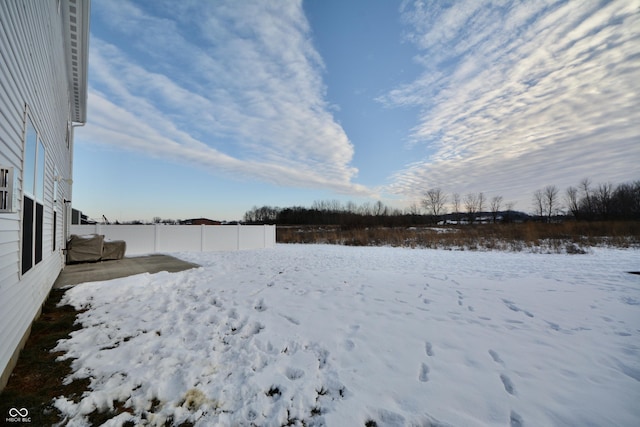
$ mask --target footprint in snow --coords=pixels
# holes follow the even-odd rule
[[[513,384],[510,378],[505,374],[500,374],[500,378],[503,384],[505,391],[511,395],[515,395],[515,389]]]
[[[489,354],[495,363],[504,364],[503,360],[502,360],[497,352],[491,349],[487,352],[489,352]]]
[[[285,369],[285,376],[290,380],[294,381],[303,377],[305,372],[301,369],[289,367]]]
[[[316,344],[314,344],[312,350],[318,361],[318,367],[319,369],[323,369],[327,364],[329,355],[329,351],[323,348]]]
[[[263,299],[260,299],[259,301],[255,303],[254,308],[256,311],[261,312],[265,311],[266,309],[266,307]]]
[[[456,291],[456,292],[458,296],[458,304],[459,306],[463,306],[463,303],[464,297],[463,293],[457,290]]]
[[[553,322],[545,321],[549,326],[552,330],[559,331],[561,330],[561,328],[559,324]]]
[[[213,297],[209,299],[209,304],[216,307],[221,308],[222,306],[222,304],[217,298]]]
[[[420,369],[418,377],[419,381],[424,382],[428,382],[429,380],[428,375],[430,371],[429,366],[425,363],[421,363]],[[434,355],[433,348],[432,344],[428,341],[426,341],[425,344],[425,352],[428,357],[432,357]]]
[[[514,384],[508,375],[502,372],[499,376],[505,390],[505,391],[511,395],[516,395]],[[488,352],[494,362],[503,366],[505,365],[504,361],[501,358],[497,352],[489,348]]]
[[[524,423],[522,417],[517,413],[515,411],[511,411],[510,416],[510,427],[520,427],[524,426]]]
[[[427,356],[431,357],[434,355],[433,348],[432,344],[428,341],[426,341],[425,344],[425,351],[427,355]]]
[[[527,316],[531,318],[535,317],[532,313],[526,310],[523,310],[514,304],[513,302],[506,299],[502,299],[503,303],[511,310],[515,312],[522,312]]]
[[[243,338],[248,338],[254,335],[256,335],[260,333],[265,327],[265,326],[258,322],[253,322],[246,328],[245,328],[244,332],[242,335]]]
[[[291,323],[295,325],[300,325],[300,322],[296,319],[292,317],[282,314],[279,315],[284,318]]]
[[[424,363],[422,363],[420,369],[419,378],[418,376],[419,381],[423,382],[427,382],[429,381],[428,374],[430,371],[428,366]]]

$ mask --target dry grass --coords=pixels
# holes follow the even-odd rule
[[[88,388],[89,379],[77,381],[67,385],[63,385],[64,378],[71,373],[71,360],[55,361],[61,352],[51,352],[59,339],[67,338],[70,332],[80,328],[75,323],[77,313],[73,307],[69,306],[56,307],[65,291],[57,289],[53,289],[44,306],[42,314],[37,321],[33,324],[30,336],[20,355],[18,362],[10,377],[7,385],[0,396],[0,414],[7,415],[10,408],[28,408],[31,425],[45,426],[52,425],[61,421],[59,412],[52,405],[52,399],[62,394],[72,399],[79,397]]]
[[[531,222],[519,224],[483,224],[437,227],[386,228],[382,227],[344,230],[337,226],[293,226],[277,228],[277,243],[320,243],[359,246],[391,246],[470,250],[498,250],[517,251],[528,250],[536,252],[569,253],[582,253],[592,246],[635,247],[640,246],[640,222],[567,222],[550,224]]]

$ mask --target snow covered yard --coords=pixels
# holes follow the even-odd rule
[[[188,421],[200,426],[279,426],[283,425],[374,426],[637,426],[640,422],[640,277],[626,272],[639,269],[640,253],[636,250],[596,249],[589,255],[550,255],[517,253],[448,251],[318,245],[279,245],[274,249],[217,253],[181,253],[176,255],[203,267],[179,273],[146,274],[104,282],[78,285],[67,292],[63,301],[88,310],[79,316],[84,327],[56,347],[74,360],[74,377],[91,377],[91,388],[77,404],[66,398],[56,399],[56,406],[69,418],[69,425],[84,425],[90,412],[111,409],[121,401],[128,410],[116,416],[106,425],[119,425],[128,420],[136,424],[161,425]]]

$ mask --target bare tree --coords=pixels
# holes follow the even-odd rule
[[[331,212],[340,212],[344,210],[340,201],[336,199],[332,199],[334,200],[327,201],[328,210]]]
[[[414,202],[409,206],[408,211],[409,215],[420,215],[420,208],[418,204],[419,203]]]
[[[437,218],[444,213],[444,207],[446,203],[447,198],[444,192],[439,188],[433,188],[435,189],[430,189],[426,192],[422,201],[422,205],[427,211],[427,213],[432,215]]]
[[[464,198],[464,205],[467,213],[469,217],[469,222],[472,223],[475,221],[475,216],[477,212],[478,202],[477,195],[474,193],[468,193]]]
[[[640,219],[640,181],[634,181],[636,182],[625,183],[618,185],[613,194],[612,199],[612,213],[622,219],[632,219],[630,218]]]
[[[544,194],[543,190],[537,190],[534,192],[533,199],[533,205],[535,214],[540,218],[544,217],[545,209],[545,201]]]
[[[578,218],[579,214],[579,193],[576,187],[571,186],[566,189],[565,196],[565,202],[569,210],[574,217],[574,218]]]
[[[374,215],[378,216],[387,215],[388,211],[388,208],[379,200],[374,204],[373,213]]]
[[[456,220],[459,224],[460,218],[460,214],[461,198],[459,193],[453,193],[452,197],[453,209],[454,212],[456,216]]]
[[[485,197],[483,192],[479,192],[477,196],[477,212],[481,214],[483,212],[484,208],[485,200],[486,202]]]
[[[580,188],[584,194],[583,195],[584,206],[586,213],[588,217],[592,216],[594,212],[594,208],[590,186],[591,182],[589,178],[584,178],[580,183]]]
[[[372,214],[372,208],[369,202],[366,202],[362,204],[359,210],[360,214],[366,216],[368,216]]]
[[[594,192],[593,197],[593,203],[596,209],[597,214],[603,219],[608,219],[611,209],[612,205],[613,185],[610,183],[605,183],[603,184],[599,184]]]
[[[354,214],[353,213],[358,213],[358,208],[356,204],[352,201],[348,201],[345,208],[347,212]]]
[[[493,223],[496,223],[498,214],[499,211],[503,200],[503,196],[496,196],[491,199],[490,206],[491,211]]]
[[[544,206],[546,210],[547,218],[547,222],[551,222],[551,218],[553,214],[557,213],[559,208],[558,203],[558,196],[559,192],[558,188],[554,185],[550,185],[544,188]]]

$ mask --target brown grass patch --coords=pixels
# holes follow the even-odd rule
[[[77,380],[67,385],[63,385],[63,379],[71,373],[71,360],[55,361],[61,352],[50,352],[56,345],[58,340],[67,338],[71,332],[80,328],[75,322],[78,312],[72,307],[67,305],[56,307],[64,294],[64,290],[53,289],[45,303],[41,316],[34,322],[29,338],[20,354],[19,360],[10,377],[7,385],[0,396],[0,412],[3,422],[10,408],[28,408],[31,425],[43,426],[52,425],[61,421],[60,414],[52,405],[52,399],[59,396],[64,395],[71,399],[78,399],[88,387],[89,380]]]
[[[627,248],[640,246],[640,221],[598,222],[580,222],[569,221],[561,223],[546,223],[530,222],[518,224],[482,224],[433,227],[381,227],[354,229],[343,229],[338,226],[277,226],[277,243],[320,243],[359,246],[390,246],[432,248],[466,250],[495,250],[518,251],[527,250],[560,253],[584,253],[585,249],[595,246],[607,246]]]

